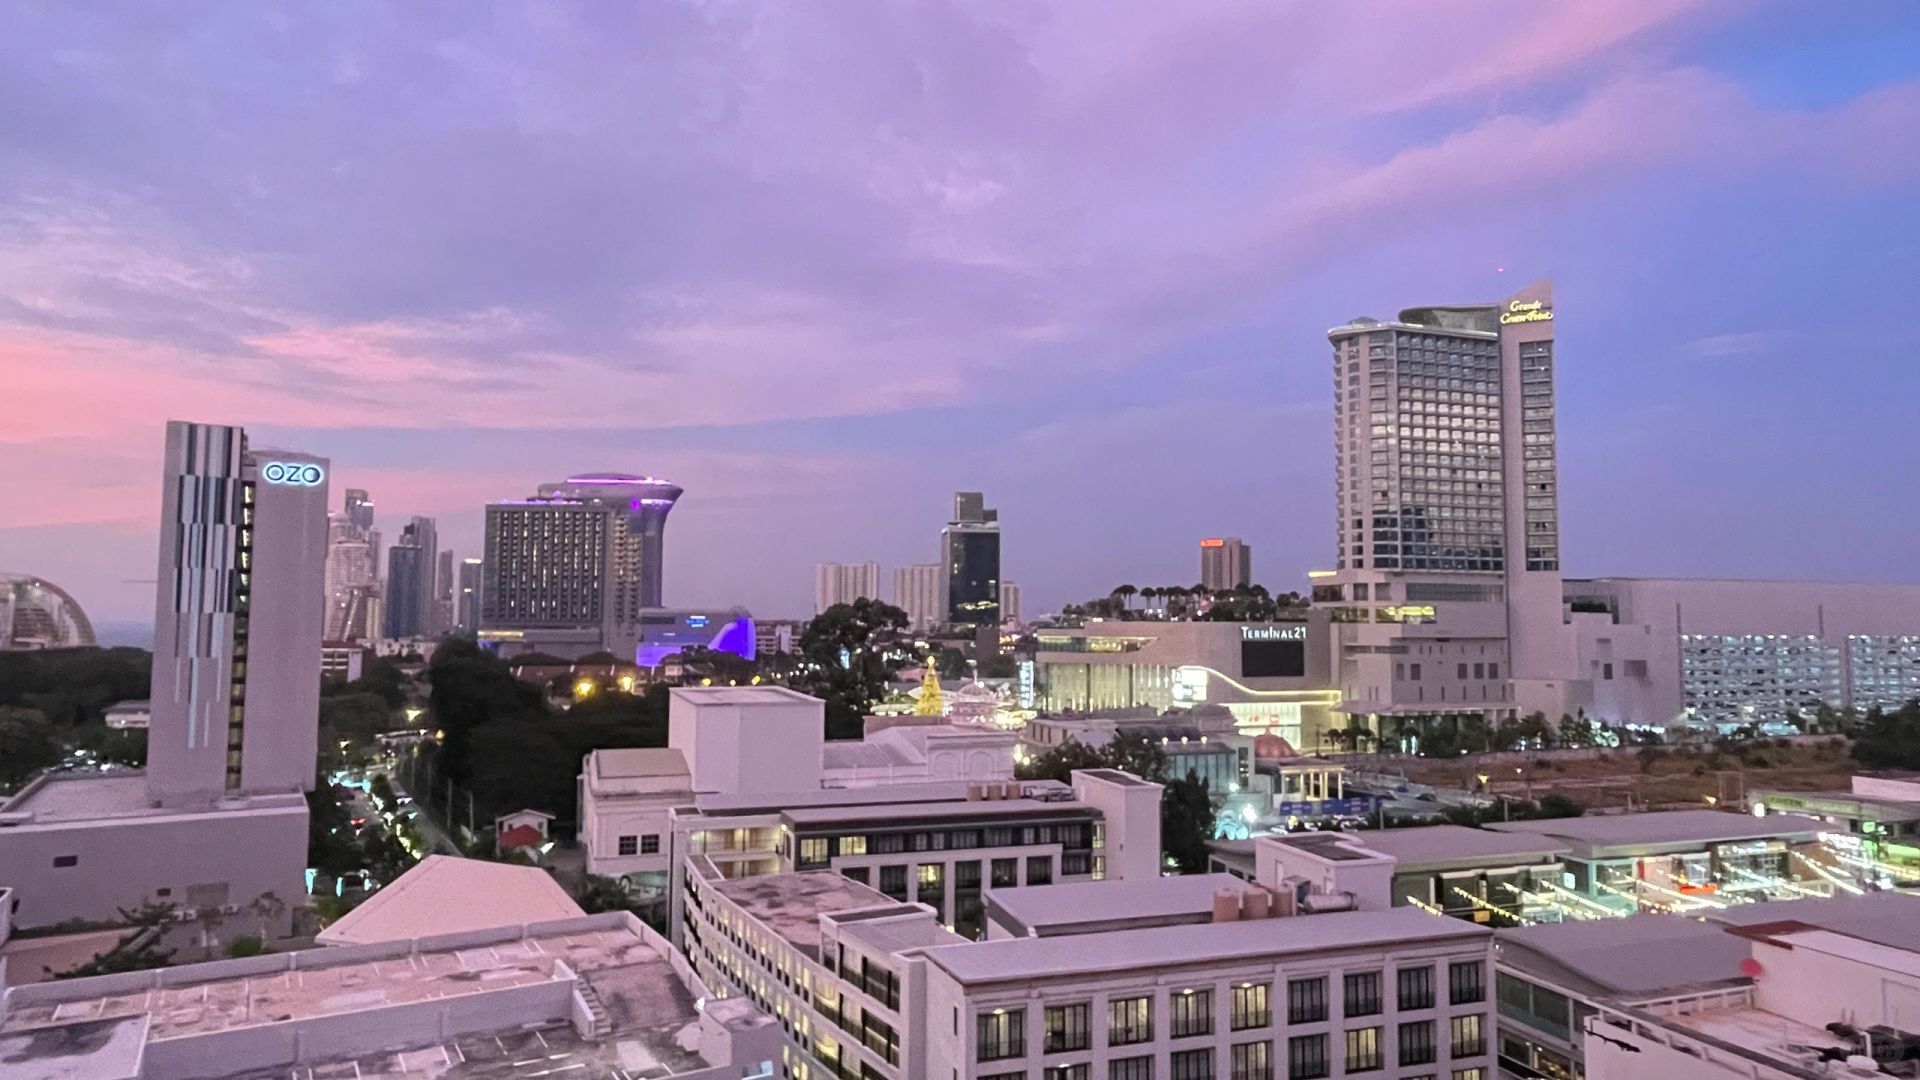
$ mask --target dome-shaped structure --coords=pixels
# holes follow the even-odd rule
[[[1280,736],[1268,733],[1256,736],[1254,743],[1254,753],[1256,760],[1271,760],[1291,758],[1299,756],[1287,740]]]
[[[0,650],[48,649],[93,646],[97,644],[93,629],[86,615],[74,598],[53,583],[31,575],[0,572]]]
[[[965,683],[951,695],[947,705],[947,714],[957,722],[983,724],[991,723],[1002,704],[1001,695],[975,678]]]

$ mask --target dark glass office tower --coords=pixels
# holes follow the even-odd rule
[[[956,492],[954,518],[942,532],[942,554],[946,591],[945,618],[950,624],[996,627],[1000,621],[1000,532],[996,510],[985,508],[983,494],[979,492]]]

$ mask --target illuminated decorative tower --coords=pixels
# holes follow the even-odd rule
[[[944,700],[934,661],[929,657],[924,671],[922,685],[917,695],[913,713],[920,716],[944,716]]]

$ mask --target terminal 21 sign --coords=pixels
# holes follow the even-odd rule
[[[1288,626],[1242,626],[1242,641],[1304,641],[1306,637],[1306,627],[1302,625]]]
[[[269,484],[308,487],[317,486],[323,482],[326,473],[320,465],[311,463],[270,461],[261,466],[260,477]]]

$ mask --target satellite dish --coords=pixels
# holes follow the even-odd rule
[[[1748,957],[1741,960],[1738,966],[1742,975],[1751,979],[1758,979],[1764,972],[1764,967],[1756,958]]]

